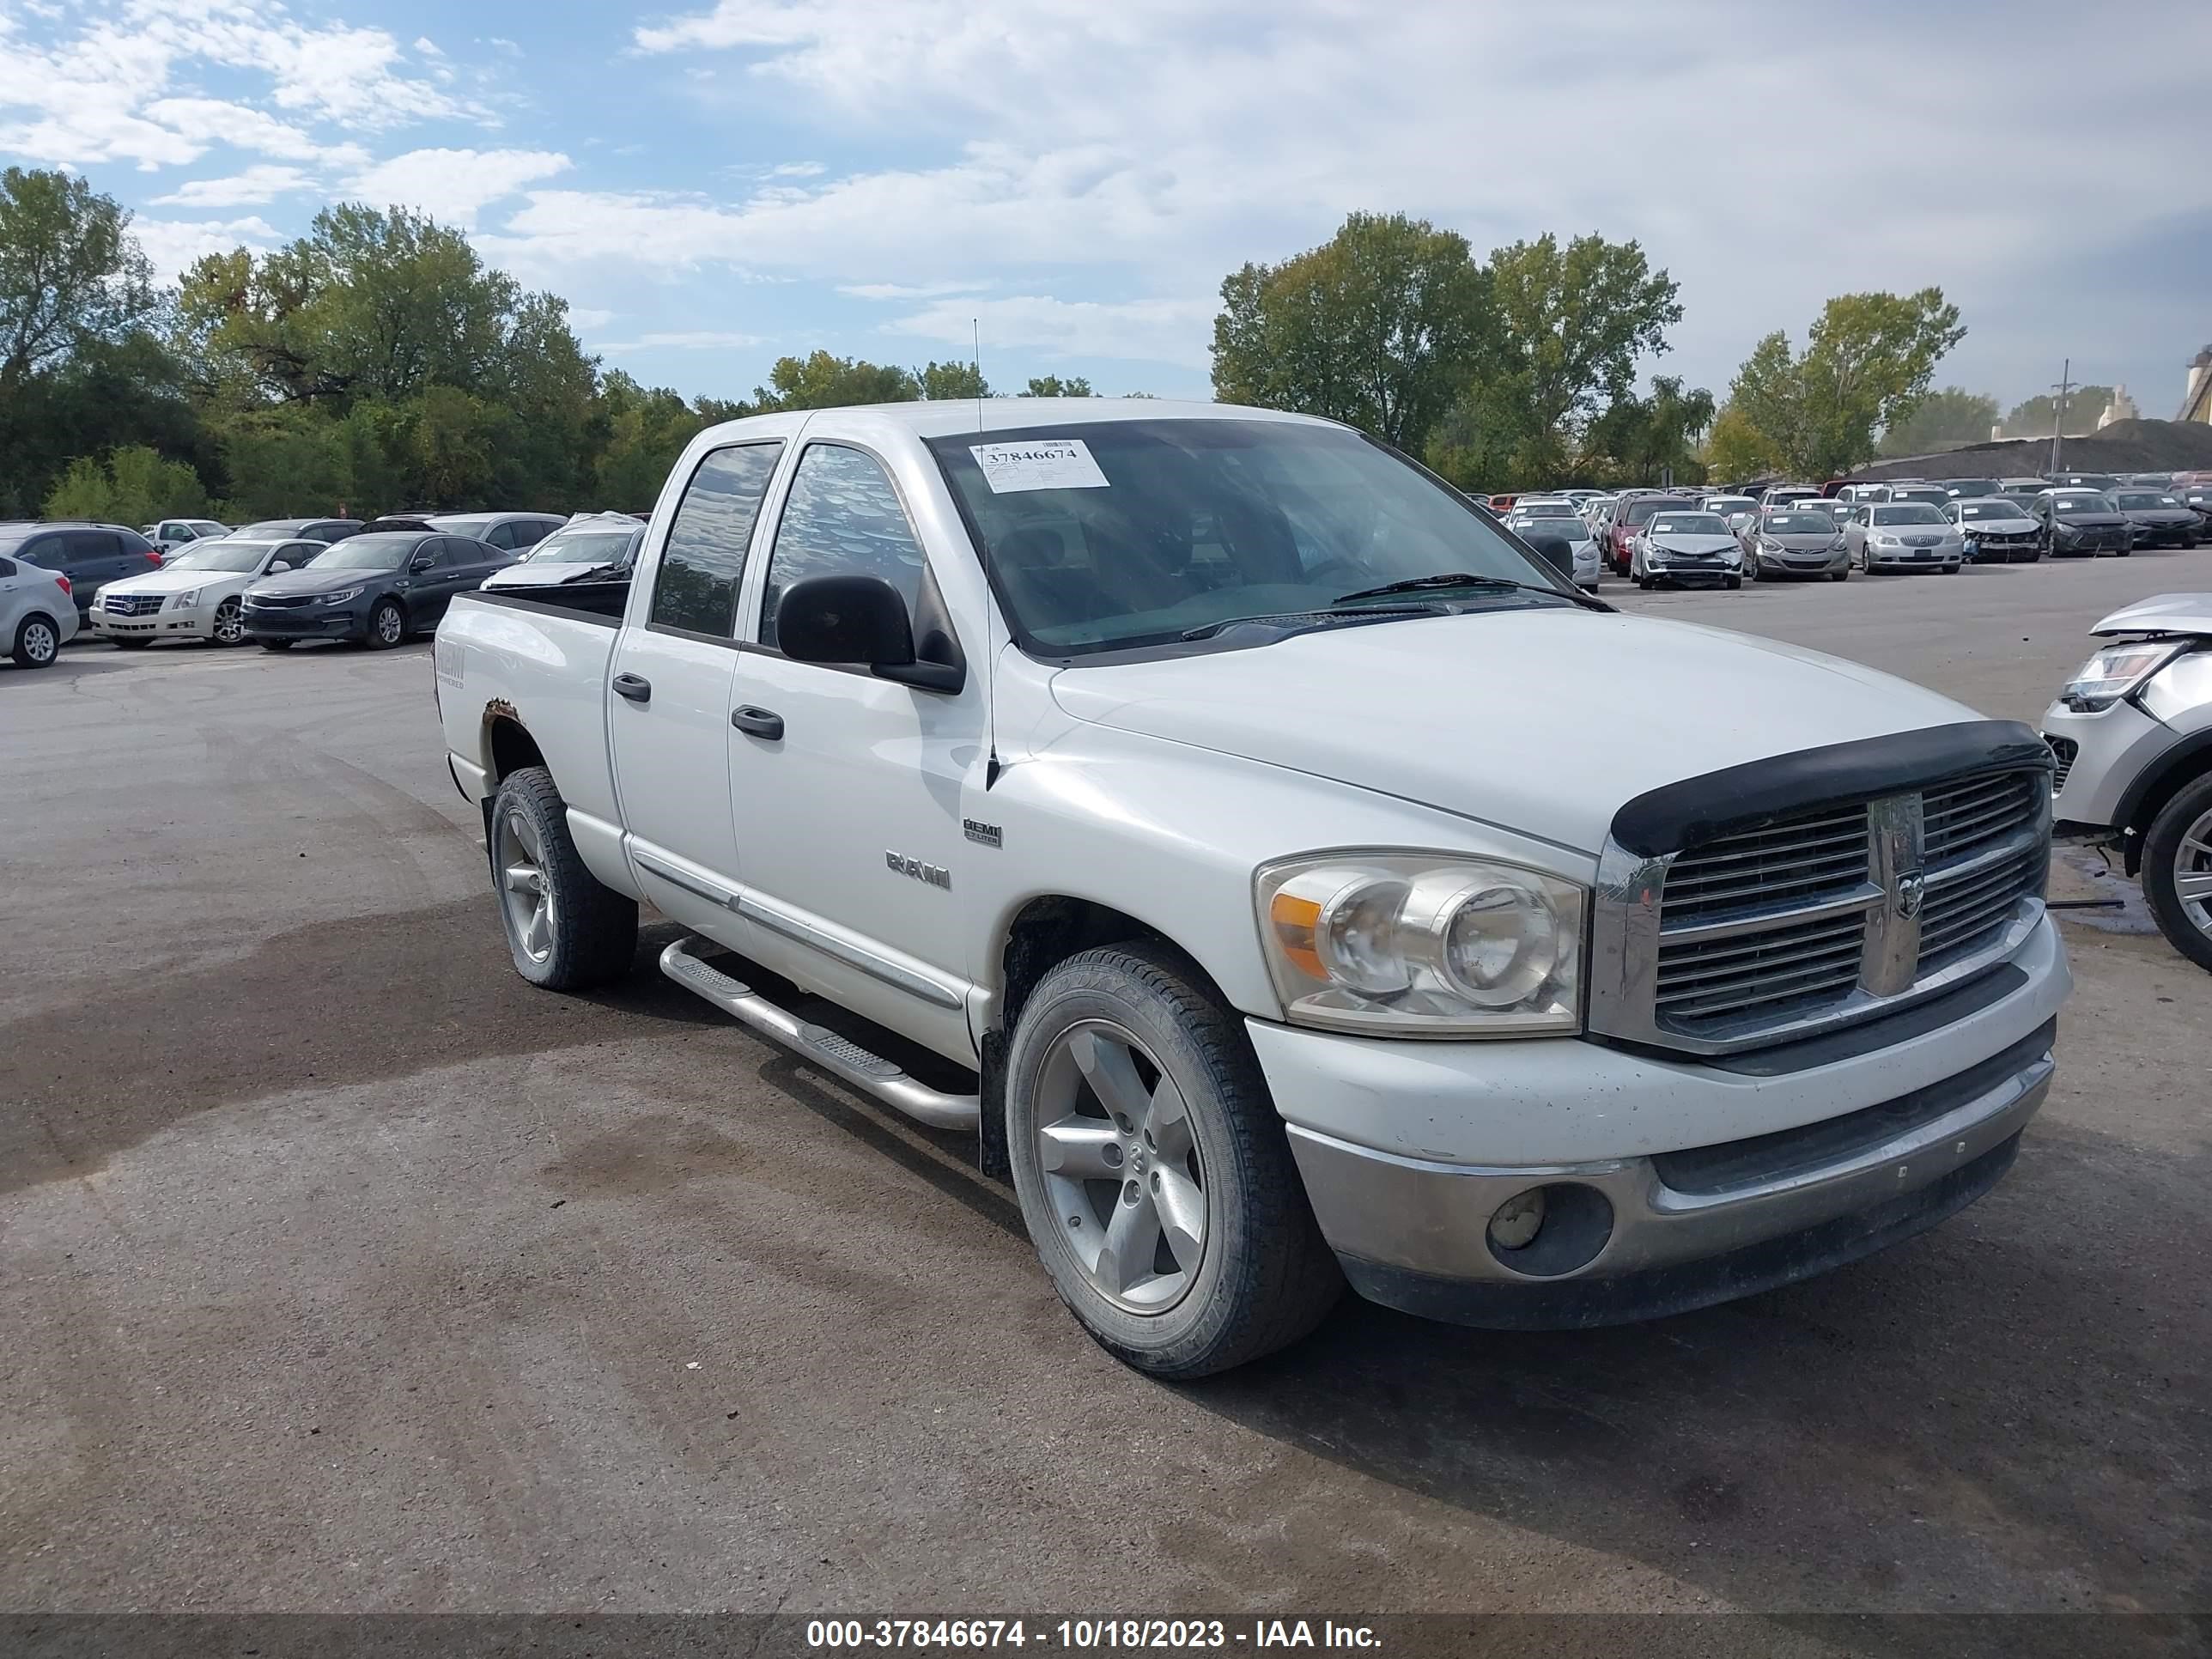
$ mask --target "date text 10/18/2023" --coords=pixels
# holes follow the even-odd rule
[[[1379,1635],[1370,1626],[1325,1620],[1276,1619],[1233,1622],[1221,1620],[1092,1619],[1029,1620],[995,1619],[819,1620],[808,1621],[806,1645],[817,1650],[915,1649],[930,1650],[1036,1647],[1064,1650],[1318,1648],[1375,1650],[1382,1645]]]

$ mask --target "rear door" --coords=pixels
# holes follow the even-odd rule
[[[475,591],[490,574],[513,562],[513,555],[485,542],[459,536],[445,538],[440,569],[441,585],[439,615],[455,594]]]
[[[773,435],[711,448],[697,458],[684,483],[657,560],[640,577],[610,665],[606,718],[623,825],[641,888],[665,913],[710,936],[726,938],[735,933],[738,852],[729,790],[728,757],[738,601],[763,501],[786,448],[783,438]]]
[[[81,616],[88,614],[94,596],[106,582],[156,568],[141,556],[133,556],[126,573],[120,540],[114,532],[104,530],[72,530],[61,532],[64,569],[70,579]]]

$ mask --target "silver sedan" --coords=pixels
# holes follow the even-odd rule
[[[1849,579],[1850,559],[1842,532],[1832,514],[1817,508],[1767,508],[1741,529],[1748,573],[1755,581],[1783,577],[1827,578],[1838,582]]]
[[[1844,525],[1844,532],[1852,561],[1869,574],[1887,570],[1929,569],[1955,574],[1964,561],[1963,540],[1958,527],[1934,506],[1922,502],[1877,502],[1862,505]]]

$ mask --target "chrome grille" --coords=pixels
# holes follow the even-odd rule
[[[1929,789],[1923,796],[1923,863],[1931,868],[1969,856],[2008,839],[2033,817],[2039,807],[2043,779],[2034,773],[1994,774]]]
[[[313,604],[319,596],[312,594],[293,595],[248,593],[244,599],[244,606],[253,609],[290,609],[304,607]]]
[[[1713,841],[1677,858],[1669,870],[1663,895],[1662,927],[1703,922],[1733,911],[1802,902],[1836,890],[1848,891],[1866,879],[1869,863],[1866,807],[1856,805]]]
[[[2052,737],[2046,734],[2045,739],[2051,750],[2056,763],[2056,769],[2052,781],[2053,794],[2063,789],[2078,754],[2078,744],[2075,739],[2060,737]]]
[[[111,615],[128,617],[142,617],[159,612],[166,598],[161,594],[127,594],[103,593],[100,597],[101,608]]]
[[[2049,860],[2046,775],[2039,769],[1973,773],[1914,792],[1810,810],[1697,846],[1661,863],[1644,1028],[1653,1037],[1723,1048],[1773,1040],[1864,1013],[1923,988],[1947,969],[1966,971],[2014,939],[2024,902],[2041,896]]]

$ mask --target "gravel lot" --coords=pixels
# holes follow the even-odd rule
[[[2124,913],[2066,925],[2081,988],[2062,1024],[2060,1079],[2010,1178],[1936,1234],[1813,1284],[1644,1328],[1537,1337],[1451,1330],[1352,1303],[1297,1352],[1203,1387],[1145,1382],[1097,1352],[1058,1305],[1021,1232],[1010,1192],[975,1175],[958,1140],[919,1133],[725,1021],[650,971],[666,928],[650,928],[629,983],[583,1000],[534,993],[510,971],[483,876],[476,818],[443,771],[426,644],[387,655],[75,646],[43,674],[0,666],[0,827],[8,963],[0,1001],[0,1609],[1438,1612],[1747,1609],[1768,1614],[1955,1610],[2203,1612],[2212,1607],[2212,1313],[2204,1277],[2212,1211],[2212,982]],[[1771,634],[1906,674],[1995,714],[2034,720],[2104,611],[2149,592],[2212,585],[2212,552],[1695,594],[1607,592],[1629,609]],[[1882,1650],[1958,1646],[1934,1623],[1881,1626]],[[1745,1650],[1766,1651],[1783,1625],[1730,1624]],[[2059,891],[2112,888],[2065,866]]]

